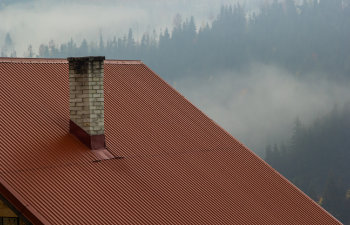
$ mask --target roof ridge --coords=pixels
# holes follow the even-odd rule
[[[26,63],[30,64],[35,63],[62,63],[64,64],[68,63],[67,59],[65,58],[18,58],[4,57],[0,57],[0,63]],[[142,64],[144,63],[140,60],[116,60],[109,59],[105,60],[105,63],[110,64]]]
[[[142,64],[144,63],[140,60],[113,60],[107,59],[103,62],[106,64]]]
[[[35,63],[67,63],[67,60],[62,58],[16,58],[4,57],[0,57],[0,63],[30,63],[28,64]]]

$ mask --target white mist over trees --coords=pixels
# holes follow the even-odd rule
[[[260,9],[260,13],[252,14],[247,18],[247,12],[241,5],[222,7],[220,13],[212,23],[197,28],[194,18],[181,19],[181,15],[176,17],[173,30],[166,28],[158,36],[156,31],[144,33],[139,42],[135,38],[134,30],[130,29],[123,37],[115,37],[111,39],[107,39],[100,33],[99,42],[92,42],[85,37],[80,43],[72,39],[66,43],[58,44],[53,40],[48,44],[43,44],[36,51],[38,57],[61,57],[85,55],[95,55],[104,54],[107,58],[130,59],[141,59],[149,65],[164,77],[169,78],[183,76],[190,72],[210,72],[218,70],[242,68],[251,62],[274,63],[298,75],[309,72],[320,71],[327,73],[334,77],[348,76],[350,72],[350,46],[347,41],[350,36],[350,6],[345,6],[342,0],[310,1],[299,6],[294,5],[292,0],[281,3],[275,1],[271,4],[263,5]]]
[[[140,40],[143,33],[147,32],[151,34],[155,29],[159,35],[159,30],[167,26],[172,30],[174,15],[180,12],[183,18],[195,16],[198,24],[210,22],[214,19],[222,4],[233,4],[238,0],[164,0],[135,0],[131,1],[123,0],[0,0],[0,7],[0,44],[2,41],[6,32],[10,33],[16,46],[17,55],[21,57],[30,43],[36,51],[41,43],[48,43],[52,38],[57,43],[68,42],[72,37],[79,45],[86,37],[88,42],[98,42],[100,33],[103,33],[105,40],[111,39],[115,36],[120,37],[127,33],[129,28],[132,28],[136,39]],[[257,7],[256,3],[262,0],[244,0],[244,3],[249,10]]]
[[[11,37],[9,33],[8,32],[5,36],[4,43],[2,47],[0,56],[3,57],[9,56],[12,57],[16,57],[16,52],[14,47],[15,47]]]

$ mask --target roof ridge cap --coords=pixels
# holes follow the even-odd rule
[[[68,63],[67,59],[65,58],[18,58],[4,57],[0,57],[0,63],[25,63],[29,64],[36,63],[60,63],[64,64]],[[130,64],[128,65],[135,64],[145,64],[140,60],[123,60],[111,59],[107,59],[103,61],[107,64]]]
[[[107,64],[145,64],[140,60],[123,60],[111,59],[108,59],[104,60],[104,63]]]
[[[4,57],[0,57],[0,63],[29,63],[27,64],[34,63],[67,63],[67,60],[62,58],[18,58]]]

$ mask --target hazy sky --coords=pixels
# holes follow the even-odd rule
[[[17,51],[17,55],[22,56],[30,43],[36,49],[40,43],[48,43],[52,38],[56,43],[67,42],[71,37],[80,43],[83,38],[87,38],[90,41],[96,41],[101,33],[108,39],[112,39],[113,36],[120,37],[127,33],[130,26],[134,31],[135,36],[140,36],[145,32],[152,32],[154,28],[158,32],[166,27],[172,27],[174,17],[177,13],[181,14],[184,19],[194,15],[198,26],[204,23],[212,21],[219,12],[221,5],[233,4],[236,0],[155,0],[135,0],[131,1],[121,0],[63,0],[59,1],[47,0],[29,0],[13,4],[3,5],[0,11],[0,42],[2,44],[7,31],[11,34]],[[250,0],[244,1],[247,8],[251,8],[257,2],[261,2],[264,0]]]

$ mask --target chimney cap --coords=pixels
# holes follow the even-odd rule
[[[87,56],[83,57],[68,57],[67,60],[71,62],[76,61],[101,61],[105,60],[105,56]]]

